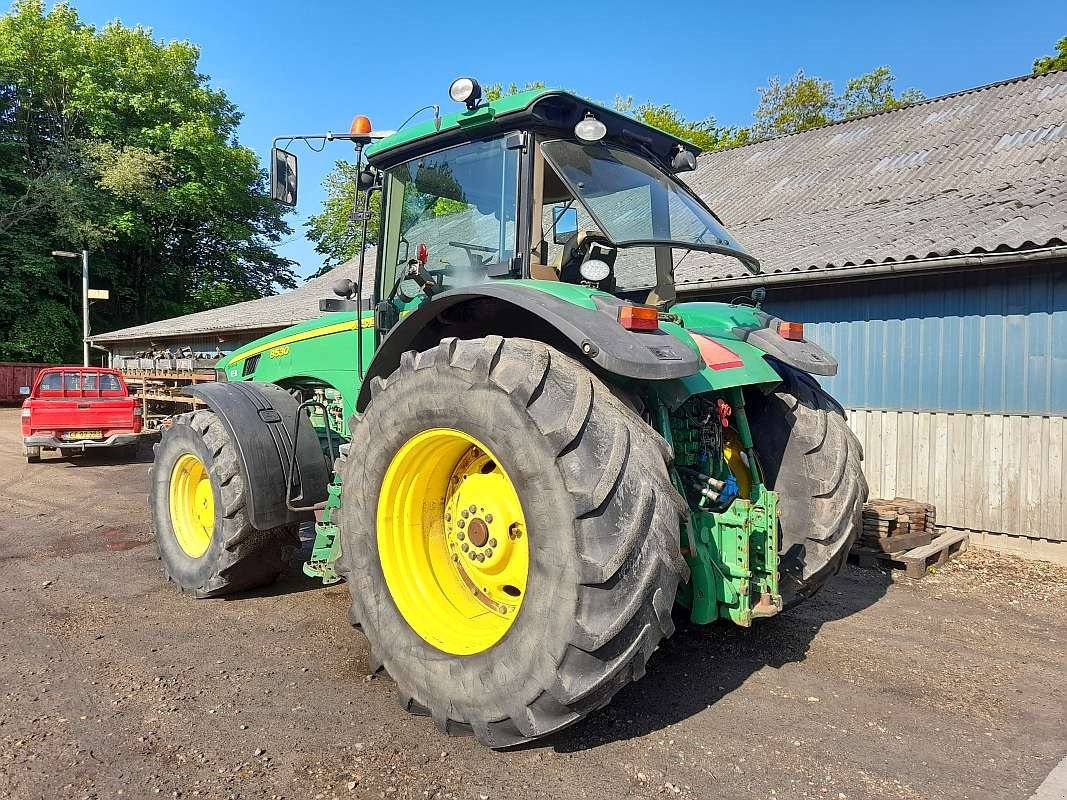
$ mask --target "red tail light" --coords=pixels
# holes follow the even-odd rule
[[[652,306],[625,305],[620,308],[618,314],[618,322],[624,328],[631,331],[653,331],[658,329],[658,310]]]

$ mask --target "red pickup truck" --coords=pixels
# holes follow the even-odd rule
[[[82,452],[89,448],[114,447],[135,447],[139,441],[142,425],[142,408],[131,396],[119,370],[90,367],[57,367],[42,370],[37,377],[28,398],[23,402],[21,419],[23,440],[27,462],[40,462],[42,450],[58,450],[63,453]]]

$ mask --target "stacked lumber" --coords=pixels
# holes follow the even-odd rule
[[[909,578],[922,578],[931,566],[941,565],[967,548],[968,536],[965,532],[941,532],[936,529],[936,511],[935,506],[906,498],[874,499],[865,504],[862,519],[862,533],[850,555],[862,567],[886,567],[904,570]]]
[[[865,503],[863,514],[863,524],[860,545],[886,553],[899,552],[929,544],[936,535],[936,510],[933,505],[905,498],[898,497],[891,500],[875,499]]]

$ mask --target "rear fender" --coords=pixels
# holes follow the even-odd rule
[[[536,281],[485,283],[446,292],[427,301],[400,321],[383,340],[368,369],[355,407],[361,412],[369,401],[371,381],[376,377],[389,375],[396,369],[405,350],[426,351],[448,336],[470,339],[491,335],[537,339],[575,356],[599,372],[628,379],[665,381],[699,373],[702,366],[698,353],[684,341],[664,330],[637,333],[622,328],[618,322],[618,307],[624,302],[610,295],[567,284],[539,287]]]
[[[288,465],[293,451],[293,439],[299,425],[294,476],[294,493],[304,507],[325,501],[330,476],[315,430],[304,413],[297,413],[299,403],[290,393],[273,384],[242,382],[201,384],[187,389],[186,393],[206,403],[218,417],[230,435],[238,455],[240,473],[246,487],[248,519],[255,529],[265,530],[284,525],[314,520],[313,511],[292,512],[286,506]]]

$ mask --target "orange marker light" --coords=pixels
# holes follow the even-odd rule
[[[355,135],[360,135],[369,134],[372,130],[372,124],[368,117],[361,115],[356,115],[353,120],[350,129],[350,134]]]
[[[618,314],[618,322],[624,328],[631,331],[653,331],[658,329],[658,310],[652,306],[625,305],[620,308]]]
[[[793,341],[804,341],[804,328],[803,323],[782,321],[778,323],[777,332],[782,338]]]

